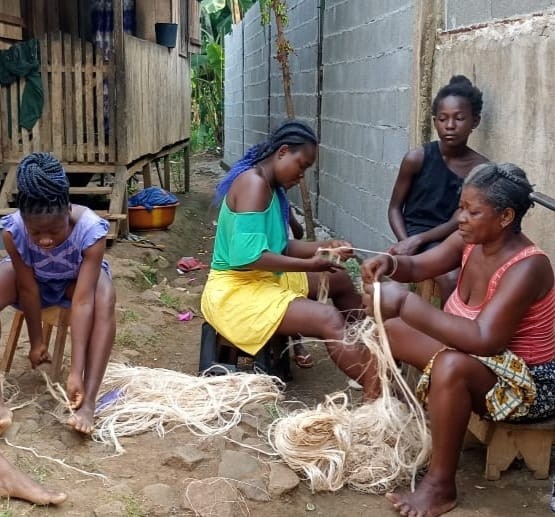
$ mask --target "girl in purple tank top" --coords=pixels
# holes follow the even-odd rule
[[[89,435],[93,431],[95,401],[107,364],[115,337],[115,292],[108,265],[104,260],[108,223],[86,207],[69,204],[69,182],[61,163],[49,153],[33,153],[22,160],[17,169],[17,201],[18,211],[3,218],[3,240],[9,256],[0,263],[0,310],[9,305],[15,305],[24,312],[30,341],[29,359],[33,368],[49,360],[47,345],[42,341],[41,320],[41,309],[52,305],[71,306],[71,365],[67,383],[67,392],[73,414],[67,423],[78,431]],[[0,428],[11,424],[11,414],[0,400]]]

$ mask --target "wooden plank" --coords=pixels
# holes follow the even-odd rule
[[[117,146],[117,163],[126,163],[133,161],[128,157],[127,142],[127,118],[128,114],[127,109],[127,101],[126,58],[126,49],[125,40],[123,29],[123,0],[114,0],[113,4],[114,24],[114,45],[115,67],[115,77],[117,97],[115,100],[115,106],[117,114],[117,120],[114,121],[115,125],[114,129]],[[152,96],[156,93],[151,92]],[[146,67],[143,71],[147,71]],[[144,75],[149,75],[150,72]]]
[[[93,163],[96,161],[95,137],[94,130],[94,116],[95,106],[93,94],[94,82],[93,53],[92,44],[89,42],[85,42],[85,55],[84,78],[85,119],[86,162]]]
[[[4,208],[8,207],[9,200],[11,199],[12,193],[16,183],[16,171],[17,169],[16,165],[11,165],[5,178],[1,189],[0,190],[0,208]]]
[[[48,71],[49,59],[50,55],[49,50],[49,43],[47,34],[44,34],[40,40],[41,62],[41,77],[44,95],[44,103],[43,114],[39,120],[40,140],[45,149],[52,149],[52,124],[50,88],[51,75]]]
[[[30,143],[31,151],[35,152],[36,151],[42,151],[40,139],[40,118],[35,124],[32,129],[30,133],[30,139],[31,139]]]
[[[115,175],[113,188],[110,201],[109,210],[110,214],[116,214],[123,213],[123,209],[127,190],[127,167],[121,165],[117,167]]]
[[[112,186],[108,187],[106,186],[102,187],[100,186],[90,187],[70,187],[70,194],[74,194],[93,195],[95,194],[102,195],[110,194],[112,191]]]
[[[96,136],[98,153],[98,157],[97,161],[101,163],[105,162],[106,158],[105,151],[105,137],[104,114],[104,62],[102,49],[95,49],[95,76],[96,118]]]
[[[116,104],[116,90],[115,71],[114,60],[112,59],[109,64],[108,72],[106,74],[108,82],[108,108],[109,112],[108,125],[108,159],[111,163],[115,163],[117,160],[116,145],[116,129],[117,125]]]
[[[95,212],[98,216],[108,220],[122,220],[127,219],[127,214],[123,213],[112,214],[105,210],[95,210]],[[11,207],[6,207],[4,208],[0,208],[0,216],[8,215],[17,211],[17,208]]]
[[[51,75],[52,79],[51,86],[52,84],[51,95],[52,103],[51,107],[52,125],[52,149],[53,153],[57,158],[61,159],[63,149],[62,146],[63,124],[63,109],[62,105],[63,101],[62,80],[61,66],[62,64],[62,45],[60,33],[55,33],[51,38],[51,58],[52,70]]]
[[[65,128],[64,141],[64,151],[61,159],[64,161],[71,161],[75,160],[74,127],[74,102],[73,69],[72,37],[68,34],[64,34],[63,41],[63,57],[64,61],[63,84],[65,101],[63,106],[64,112],[64,124]]]
[[[3,13],[0,13],[0,22],[21,27],[25,27],[25,23],[23,19],[24,18]]]
[[[21,145],[22,153],[25,156],[29,154],[31,150],[30,136],[30,132],[25,128],[19,126],[19,119],[17,126],[18,130],[17,134],[21,141]],[[26,81],[22,77],[17,81],[18,85],[18,95],[19,93],[18,105],[20,108],[22,102],[23,93]],[[18,111],[19,114],[19,108]]]
[[[17,160],[21,157],[21,149],[19,143],[19,134],[18,103],[19,99],[18,88],[18,82],[16,81],[9,86],[10,94],[10,107],[9,107],[11,115],[10,154],[10,158]]]
[[[82,173],[105,174],[113,174],[116,170],[116,166],[107,164],[104,165],[80,163],[70,164],[63,163],[65,171],[69,174],[74,173]]]
[[[8,157],[9,153],[8,126],[8,116],[7,93],[7,88],[0,88],[0,143],[1,147],[0,154],[0,159],[3,161]]]
[[[83,113],[83,87],[82,64],[83,57],[81,40],[77,39],[74,41],[73,52],[74,80],[75,94],[74,92],[75,106],[75,123],[76,161],[80,162],[84,162],[84,139],[85,131]]]

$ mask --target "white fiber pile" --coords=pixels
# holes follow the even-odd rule
[[[417,469],[427,462],[430,449],[430,438],[423,410],[404,380],[391,354],[388,341],[379,311],[379,284],[375,284],[375,312],[377,323],[369,317],[349,329],[349,343],[363,343],[373,355],[382,389],[382,397],[349,411],[347,397],[342,393],[326,397],[326,401],[313,410],[305,410],[280,418],[273,423],[269,431],[269,441],[274,449],[290,467],[305,477],[313,491],[325,490],[336,491],[344,485],[366,493],[383,493],[410,482],[414,485]],[[398,395],[402,402],[394,394]]]
[[[180,426],[185,426],[192,432],[201,436],[211,436],[226,433],[241,421],[242,411],[248,404],[276,403],[281,394],[282,384],[279,379],[266,375],[240,373],[217,376],[193,376],[169,370],[127,366],[122,364],[109,363],[102,386],[104,394],[100,399],[95,416],[95,430],[92,438],[98,441],[113,444],[118,452],[124,451],[118,439],[154,429],[161,437],[167,431]]]

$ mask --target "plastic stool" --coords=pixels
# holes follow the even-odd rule
[[[43,342],[49,347],[50,340],[53,327],[57,327],[54,349],[52,356],[51,371],[51,379],[55,382],[59,381],[61,372],[65,346],[69,323],[70,309],[65,308],[58,306],[54,306],[41,310],[42,330],[42,336]],[[0,372],[9,372],[20,335],[24,319],[24,315],[22,311],[16,310],[12,322],[2,359],[0,363]]]
[[[237,362],[239,356],[251,356],[240,350],[234,345],[220,335],[216,331],[208,322],[204,322],[201,331],[201,342],[199,362],[199,372],[202,373],[208,370],[212,374],[222,374],[238,371]],[[256,367],[269,374],[277,375],[284,381],[291,380],[291,375],[289,354],[287,350],[287,340],[282,336],[274,336],[253,358]]]

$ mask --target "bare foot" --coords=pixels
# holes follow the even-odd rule
[[[407,492],[399,494],[394,493],[390,493],[385,496],[402,516],[419,517],[436,517],[444,514],[453,509],[456,505],[456,490],[453,484],[452,487],[443,483],[432,482],[426,475],[414,493]]]
[[[68,424],[77,431],[89,435],[93,432],[94,428],[94,405],[90,405],[83,403],[81,407],[72,415],[68,418]]]
[[[11,425],[12,421],[12,411],[2,402],[0,402],[0,435],[4,433],[9,426]]]
[[[59,504],[63,502],[67,497],[66,493],[53,491],[42,486],[36,483],[12,465],[0,454],[0,495],[6,497],[11,497],[25,500],[38,505]]]

